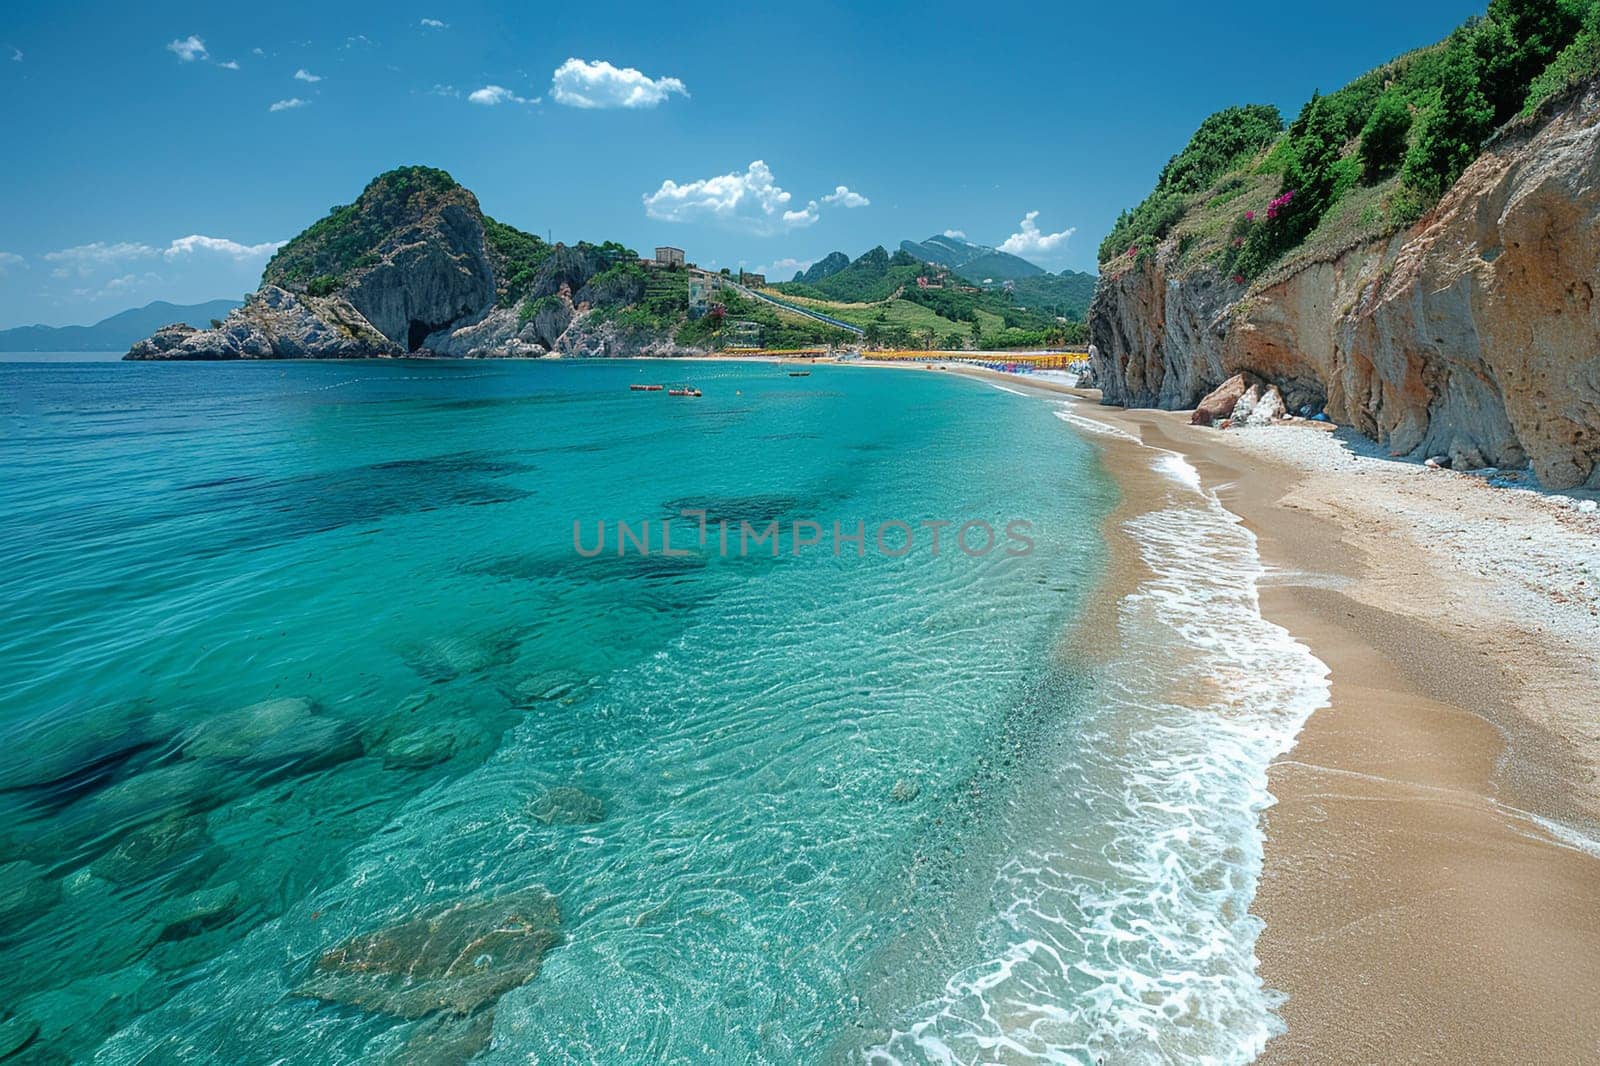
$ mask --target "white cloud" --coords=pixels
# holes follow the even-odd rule
[[[435,84],[431,89],[427,90],[427,94],[448,97],[458,97],[461,95],[459,90],[453,85]]]
[[[441,29],[448,28],[448,24],[440,20],[433,18],[424,18],[420,20],[420,25],[425,28],[434,29]]]
[[[260,56],[265,55],[264,50],[259,47],[255,47],[251,50],[253,55]]]
[[[278,112],[288,110],[302,108],[310,105],[310,101],[297,97],[277,101],[270,105],[269,112]]]
[[[136,290],[147,285],[159,283],[161,279],[159,275],[151,272],[147,272],[141,275],[128,274],[109,280],[98,295],[93,298],[97,299]]]
[[[239,63],[233,59],[228,61],[216,64],[219,68],[236,71],[241,69]]]
[[[109,242],[99,241],[47,253],[41,258],[56,265],[51,276],[60,279],[73,277],[86,278],[140,260],[162,257],[169,261],[204,253],[224,256],[241,263],[268,257],[286,242],[266,242],[258,244],[243,244],[229,239],[194,234],[171,241],[165,250],[140,242]],[[4,253],[0,253],[0,268],[10,264]]]
[[[1000,251],[1024,257],[1031,255],[1048,258],[1065,251],[1069,240],[1075,232],[1075,228],[1069,228],[1056,233],[1041,233],[1036,221],[1040,211],[1028,211],[1020,223],[1019,232],[1015,233],[999,246]]]
[[[191,35],[184,39],[174,40],[166,46],[167,50],[171,51],[183,62],[208,59],[209,54],[201,38],[195,35]]]
[[[742,173],[735,172],[680,184],[668,178],[658,190],[642,197],[648,217],[675,222],[710,221],[758,235],[770,235],[810,226],[819,221],[823,204],[848,208],[868,206],[871,200],[839,184],[833,193],[806,202],[801,208],[790,207],[794,195],[778,186],[770,169],[762,160],[756,160]],[[780,260],[774,267],[786,265],[790,261]]]
[[[790,209],[792,194],[778,186],[771,171],[763,161],[756,160],[742,173],[735,172],[680,184],[669,179],[664,181],[658,190],[642,197],[647,215],[658,220],[676,222],[708,221],[760,235],[770,235],[810,225],[819,219],[818,202],[811,201],[801,210]]]
[[[784,223],[790,228],[802,228],[814,224],[820,218],[818,201],[813,200],[808,202],[804,209],[797,211],[785,211],[782,216]]]
[[[14,253],[0,251],[0,276],[5,276],[11,268],[20,267],[26,268],[26,263],[23,257]]]
[[[758,268],[756,272],[763,274],[774,280],[781,280],[796,271],[803,271],[811,265],[815,260],[801,260],[790,257],[784,257],[775,260],[768,266]]]
[[[946,229],[943,233],[944,237],[965,240],[966,238],[966,233],[959,229]]]
[[[683,81],[673,77],[650,78],[635,68],[619,68],[606,61],[588,61],[570,58],[554,71],[552,82],[552,96],[556,102],[568,106],[585,109],[628,108],[654,108],[673,94],[689,96]]]
[[[843,185],[838,185],[834,193],[822,197],[822,203],[836,204],[844,208],[856,208],[869,206],[871,202],[868,198],[853,191]]]
[[[19,48],[13,47],[13,51],[12,62],[22,62],[24,58],[24,52]]]
[[[470,102],[484,106],[496,106],[506,102],[531,105],[540,103],[540,98],[523,98],[505,87],[491,84],[470,93],[468,97]]]
[[[316,75],[311,73],[303,68],[299,68],[292,77],[296,80],[308,83],[315,83],[323,80],[322,76]]]
[[[242,244],[230,239],[194,234],[173,240],[162,254],[168,260],[200,252],[219,253],[240,261],[269,256],[284,245],[286,241],[267,242],[251,245]]]
[[[64,278],[74,274],[83,277],[106,267],[157,255],[157,250],[149,245],[133,242],[119,242],[111,243],[98,241],[56,251],[45,253],[43,257],[46,261],[61,264],[52,271],[53,277]]]

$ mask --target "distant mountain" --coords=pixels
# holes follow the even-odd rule
[[[1018,305],[1083,321],[1099,277],[1095,274],[1065,270],[1058,274],[1044,274],[1034,277],[1018,279],[1013,282],[1013,294]]]
[[[908,285],[915,286],[915,278],[926,269],[916,257],[903,251],[891,254],[881,245],[870,250],[855,260],[813,282],[797,281],[775,286],[781,291],[796,295],[848,303],[876,302],[888,299],[898,290]],[[824,263],[834,258],[831,254]]]
[[[836,250],[812,265],[809,269],[797,273],[793,281],[813,284],[840,272],[850,266],[851,260],[846,253]]]
[[[181,322],[199,328],[207,327],[213,319],[224,319],[230,311],[241,306],[241,301],[220,299],[193,305],[178,305],[165,301],[158,301],[111,316],[93,325],[57,327],[37,325],[0,330],[0,351],[14,352],[23,351],[52,352],[75,351],[126,351],[130,346],[163,326]]]
[[[938,235],[920,242],[902,241],[901,251],[922,261],[936,263],[973,284],[993,289],[1010,283],[1017,305],[1050,314],[1083,320],[1097,280],[1097,275],[1066,270],[1054,275],[1017,256],[953,236]]]
[[[940,234],[920,242],[902,241],[900,249],[921,260],[941,265],[977,284],[1000,282],[1044,275],[1045,270],[1019,257],[988,246],[975,244],[962,238]]]

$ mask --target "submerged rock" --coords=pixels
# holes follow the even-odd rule
[[[200,890],[166,904],[158,911],[157,922],[163,928],[159,939],[163,941],[184,940],[215,929],[225,924],[238,914],[241,904],[240,887],[235,881]]]
[[[188,732],[181,746],[186,758],[227,761],[254,770],[298,769],[303,771],[359,756],[361,746],[349,726],[339,720],[316,714],[314,702],[304,698],[278,698],[209,717]]]
[[[446,762],[473,749],[483,746],[485,734],[470,723],[445,722],[429,725],[394,738],[386,742],[379,753],[386,769],[421,770]]]
[[[556,898],[537,885],[492,900],[462,901],[387,928],[353,938],[321,955],[307,979],[295,991],[300,995],[404,1018],[420,1018],[440,1011],[469,1016],[492,1004],[505,992],[522,985],[535,975],[546,952],[560,941],[560,915]]]
[[[203,818],[174,814],[153,824],[135,830],[92,863],[89,868],[92,875],[122,886],[136,885],[153,879],[181,874],[180,880],[191,884],[203,879],[220,864],[224,856],[209,837]]]
[[[19,930],[44,914],[57,902],[61,894],[60,882],[48,877],[44,868],[28,861],[15,861],[0,864],[0,930],[7,932]]]
[[[138,764],[159,741],[146,717],[124,709],[79,711],[75,708],[8,723],[0,728],[0,793],[12,793],[28,805],[47,808],[72,802],[111,784],[132,765]]]
[[[890,799],[896,803],[907,803],[916,799],[920,794],[920,784],[913,778],[898,778],[890,791]]]
[[[493,1032],[494,1009],[492,1006],[466,1017],[449,1014],[437,1014],[419,1023],[396,1061],[406,1066],[456,1066],[471,1060],[489,1045]]]
[[[110,787],[72,808],[62,820],[61,830],[64,834],[81,833],[99,835],[122,829],[128,829],[166,816],[175,811],[203,811],[219,805],[238,793],[242,785],[218,762],[181,762],[147,770]]]
[[[508,662],[515,657],[518,645],[516,635],[510,631],[483,636],[469,635],[432,638],[402,651],[402,656],[406,664],[423,680],[436,684],[454,680],[460,676],[479,673]]]
[[[603,800],[577,787],[563,786],[549,790],[530,804],[529,813],[536,820],[546,825],[579,825],[600,823],[605,817],[605,808]]]
[[[27,1047],[38,1035],[40,1027],[38,1022],[30,1016],[23,1014],[8,1014],[0,1017],[0,1060],[5,1058]]]

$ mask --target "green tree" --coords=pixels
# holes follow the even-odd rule
[[[1548,100],[1563,93],[1571,87],[1600,72],[1600,0],[1591,0],[1582,18],[1582,26],[1573,40],[1545,69],[1531,84],[1523,105],[1523,114],[1531,114]]]
[[[1480,66],[1480,87],[1493,112],[1495,123],[1503,122],[1521,109],[1530,84],[1573,39],[1578,32],[1584,6],[1568,0],[1490,0],[1487,19],[1474,28],[1473,50]]]
[[[1339,175],[1338,167],[1345,141],[1345,132],[1339,116],[1327,98],[1315,97],[1302,117],[1302,130],[1296,138],[1296,151],[1285,176],[1285,188],[1295,192],[1296,203],[1291,206],[1289,214],[1299,220],[1304,232],[1308,232],[1332,204]]]
[[[1182,151],[1168,162],[1158,178],[1157,191],[1191,193],[1203,191],[1228,169],[1272,142],[1282,130],[1282,120],[1277,108],[1269,105],[1248,105],[1225,109],[1206,118]]]
[[[970,336],[973,347],[977,347],[981,344],[982,338],[982,334],[981,325],[975,315],[969,329]]]
[[[1398,93],[1389,92],[1378,99],[1361,133],[1361,153],[1364,180],[1369,184],[1373,184],[1395,171],[1404,161],[1412,119],[1408,106]]]
[[[1457,31],[1451,38],[1440,66],[1438,97],[1423,115],[1418,134],[1407,155],[1403,171],[1406,181],[1426,195],[1438,196],[1455,181],[1478,154],[1482,143],[1492,130],[1494,113],[1479,85],[1480,65],[1469,37],[1464,31]]]

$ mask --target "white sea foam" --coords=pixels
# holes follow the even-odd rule
[[[1142,443],[1138,437],[1119,427],[1077,413],[1073,408],[1073,404],[1069,402],[1058,405],[1055,411],[1056,417],[1067,423],[1076,427],[1098,435],[1113,437],[1138,443]]]
[[[1260,614],[1256,584],[1264,574],[1253,535],[1203,487],[1197,472],[1182,457],[1163,451],[1155,464],[1192,492],[1174,496],[1170,506],[1136,517],[1127,528],[1155,576],[1122,600],[1120,614],[1121,650],[1102,681],[1102,699],[1074,738],[1072,765],[1064,767],[1055,825],[1031,840],[994,881],[993,895],[1013,901],[978,939],[1000,948],[949,976],[939,995],[907,1015],[885,1040],[862,1056],[875,1063],[1013,1061],[1096,1063],[1248,1063],[1283,1025],[1274,1012],[1282,998],[1262,985],[1253,950],[1262,923],[1249,912],[1263,860],[1260,813],[1274,801],[1267,789],[1268,765],[1291,747],[1307,716],[1328,700],[1327,668],[1303,645]]]
[[[1175,452],[1165,451],[1156,460],[1154,465],[1158,470],[1190,488],[1198,492],[1202,491],[1202,482],[1198,470],[1181,455]]]
[[[1563,845],[1585,853],[1593,857],[1600,858],[1600,841],[1560,822],[1530,813],[1527,817]]]

